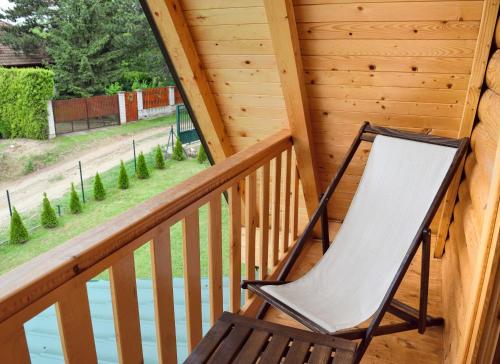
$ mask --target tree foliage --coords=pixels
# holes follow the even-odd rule
[[[77,214],[82,212],[82,206],[78,195],[75,188],[74,184],[72,182],[71,186],[70,199],[69,204],[69,208],[72,214]]]
[[[128,189],[130,185],[128,175],[124,164],[122,160],[120,163],[120,169],[118,181],[118,187],[123,190]]]
[[[146,179],[150,177],[149,171],[146,162],[144,154],[141,152],[138,157],[137,162],[137,170],[136,172],[137,178],[142,179]]]
[[[104,200],[106,196],[106,192],[100,176],[97,172],[94,181],[93,191],[95,200],[100,201]]]
[[[58,223],[58,221],[56,213],[54,209],[51,205],[46,193],[44,193],[43,196],[41,218],[41,225],[46,228],[53,228],[57,227]]]
[[[165,160],[160,145],[158,145],[155,151],[155,168],[160,169],[165,169]]]
[[[183,148],[182,143],[179,138],[177,138],[172,155],[172,158],[173,160],[182,161],[186,159],[185,153]]]
[[[25,242],[29,240],[29,235],[27,230],[19,214],[15,208],[13,208],[13,212],[11,217],[10,230],[10,243],[15,244],[20,244]]]
[[[105,93],[105,87],[117,82],[129,90],[135,81],[156,83],[168,81],[168,70],[160,50],[139,2],[135,0],[11,0],[12,7],[0,13],[0,17],[13,25],[6,27],[2,42],[20,51],[30,54],[38,53],[41,47],[49,56],[51,68],[56,72],[56,89],[59,96],[64,98],[86,96]]]

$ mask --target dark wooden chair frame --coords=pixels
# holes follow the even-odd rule
[[[427,316],[430,257],[431,231],[429,227],[447,190],[463,159],[468,148],[469,138],[455,139],[408,132],[388,128],[372,126],[369,122],[365,122],[360,129],[337,173],[325,191],[320,197],[319,203],[307,226],[293,247],[288,259],[275,281],[243,281],[242,287],[251,291],[262,297],[266,301],[258,311],[257,318],[261,319],[265,316],[270,304],[289,315],[313,331],[351,340],[362,340],[357,348],[354,363],[359,363],[372,339],[376,336],[417,329],[422,335],[427,327],[443,325],[444,319]],[[328,203],[362,141],[373,142],[376,135],[380,135],[457,148],[457,151],[441,185],[414,238],[392,282],[379,307],[373,316],[368,328],[353,328],[332,333],[261,289],[265,285],[279,285],[287,283],[287,277],[292,269],[319,219],[321,219],[321,236],[324,255],[330,244],[328,225]],[[411,307],[395,299],[394,297],[420,245],[422,244],[420,295],[419,310]],[[386,311],[403,320],[403,323],[380,325]]]

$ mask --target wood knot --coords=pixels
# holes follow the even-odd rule
[[[368,68],[371,70],[376,70],[376,66],[372,64],[370,64]]]

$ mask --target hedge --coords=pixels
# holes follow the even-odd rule
[[[0,68],[0,138],[15,138],[48,139],[48,120],[47,101],[52,98],[54,91],[54,74],[52,71],[38,68],[25,68],[21,69],[13,68]]]

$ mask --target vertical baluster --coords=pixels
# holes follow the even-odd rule
[[[255,249],[256,227],[256,173],[254,172],[245,178],[245,224],[246,246],[246,260],[245,264],[246,268],[246,278],[249,280],[255,280]],[[248,300],[253,294],[248,290],[246,290],[246,296]]]
[[[113,265],[109,269],[110,274],[111,292],[113,306],[114,322],[117,344],[119,360],[121,364],[142,362],[143,358],[142,351],[142,345],[137,295],[136,278],[133,252]]]
[[[216,194],[211,200],[209,204],[209,225],[208,229],[209,233],[208,242],[209,268],[210,316],[212,326],[222,314],[223,310],[222,275],[222,243],[221,220],[221,198],[220,194]]]
[[[282,157],[280,153],[274,160],[273,202],[272,217],[272,234],[273,244],[272,249],[273,266],[277,265],[279,260],[279,238],[280,216],[280,200],[281,178],[281,159]]]
[[[188,351],[191,352],[201,339],[202,335],[201,291],[200,276],[200,257],[199,234],[199,213],[197,209],[196,211],[190,213],[182,220],[183,238],[184,281],[187,324],[187,331]]]
[[[241,305],[241,290],[240,286],[241,280],[241,198],[238,184],[236,184],[229,189],[229,212],[230,234],[230,263],[229,267],[230,285],[230,311],[236,314],[239,310]]]
[[[291,169],[291,147],[285,153],[285,162],[286,160],[285,169],[286,167],[284,186],[284,203],[283,226],[282,232],[283,238],[283,253],[287,251],[288,249],[290,233],[290,197]]]
[[[298,208],[299,186],[299,179],[298,170],[296,166],[296,160],[295,155],[293,155],[292,162],[292,195],[291,218],[291,229],[292,241],[295,241],[298,237]]]
[[[260,265],[261,271],[260,278],[263,279],[267,276],[268,266],[268,256],[269,234],[269,200],[270,170],[270,166],[269,162],[264,164],[261,170],[261,178],[260,201],[260,221],[261,235],[260,258]]]
[[[67,363],[97,363],[97,359],[88,298],[86,286],[84,284],[65,292],[61,299],[56,305],[56,311],[59,329],[65,361]]]
[[[171,253],[170,234],[170,227],[166,226],[160,230],[158,234],[150,244],[150,252],[152,264],[152,276],[155,316],[157,346],[159,363],[173,363],[177,362],[175,324],[173,290]]]
[[[0,337],[0,363],[5,363],[28,364],[31,362],[30,359],[28,347],[24,329],[24,328],[21,324],[20,326],[13,328],[7,332],[7,329]]]

